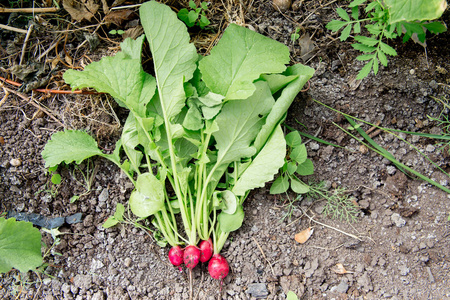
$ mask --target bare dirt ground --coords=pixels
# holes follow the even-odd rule
[[[301,62],[316,69],[308,91],[301,94],[290,109],[286,124],[345,148],[329,146],[310,140],[306,146],[315,166],[315,174],[306,180],[324,181],[332,190],[343,187],[358,204],[357,222],[349,223],[321,214],[326,202],[301,197],[290,206],[287,197],[273,197],[266,188],[254,191],[246,201],[244,226],[232,235],[222,251],[230,264],[231,272],[222,286],[208,276],[205,265],[194,270],[195,292],[200,299],[285,299],[288,291],[293,291],[302,299],[450,299],[450,248],[449,195],[436,187],[401,172],[392,163],[364,147],[333,124],[348,128],[348,123],[340,115],[314,101],[319,101],[333,108],[372,123],[380,122],[381,126],[409,131],[440,134],[444,130],[426,116],[438,117],[443,110],[442,104],[433,98],[448,99],[450,79],[449,33],[428,37],[426,49],[413,43],[390,42],[399,54],[375,75],[360,81],[353,80],[362,64],[354,59],[358,54],[346,43],[342,43],[324,27],[334,17],[336,5],[345,5],[347,1],[295,1],[289,10],[281,12],[274,8],[271,1],[213,1],[210,7],[211,31],[191,31],[198,47],[205,53],[214,37],[232,21],[289,45],[293,62]],[[100,159],[92,161],[94,166],[81,165],[83,171],[93,175],[91,191],[72,204],[70,197],[86,192],[80,173],[74,166],[59,169],[63,180],[57,187],[51,185],[40,153],[53,132],[68,128],[85,128],[94,135],[106,151],[113,148],[127,114],[105,95],[52,95],[31,91],[33,85],[19,97],[15,92],[19,88],[5,83],[0,90],[0,211],[34,212],[49,217],[65,216],[82,212],[82,222],[60,227],[60,243],[46,259],[49,265],[44,274],[10,272],[0,275],[0,299],[188,299],[188,276],[172,267],[166,260],[167,248],[160,248],[147,233],[130,225],[105,229],[100,225],[113,213],[117,202],[125,204],[133,186],[115,166]],[[39,87],[66,89],[61,74],[69,67],[83,67],[91,61],[116,52],[123,37],[106,33],[111,29],[134,28],[138,25],[137,8],[132,8],[126,19],[123,14],[107,24],[99,25],[105,15],[100,6],[92,19],[76,22],[64,11],[39,15],[35,20],[35,29],[28,39],[23,62],[32,72],[23,81],[32,83],[41,80]],[[381,131],[374,136],[375,141],[402,162],[449,188],[449,178],[434,167],[410,146],[416,147],[444,170],[450,171],[448,149],[441,149],[436,140],[410,135],[400,134],[408,143]],[[26,35],[0,29],[1,45],[0,76],[7,78],[20,73],[11,68],[19,64]],[[0,14],[0,23],[20,27],[30,19],[20,15]],[[293,235],[309,227],[315,228],[312,237],[304,244],[296,243]],[[301,28],[302,44],[292,42],[290,37],[297,27]],[[52,245],[51,235],[43,233],[45,244]],[[342,264],[348,273],[336,272],[337,264]],[[90,40],[98,41],[98,47],[91,50]],[[169,4],[176,8],[184,6],[172,0]],[[450,16],[447,12],[441,20],[448,24]],[[301,55],[311,50],[312,55]]]

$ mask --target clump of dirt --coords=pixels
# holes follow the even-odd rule
[[[214,30],[200,32],[199,46],[205,54],[219,37],[218,32],[230,22],[237,22],[290,46],[292,62],[302,62],[316,69],[308,91],[300,94],[289,111],[286,123],[290,126],[342,147],[338,148],[307,139],[308,154],[315,164],[315,175],[304,179],[312,182],[325,181],[331,191],[336,187],[344,187],[359,209],[357,223],[347,223],[322,215],[325,200],[289,195],[293,205],[285,196],[278,198],[270,194],[267,187],[253,192],[245,204],[245,225],[232,235],[222,253],[230,263],[230,273],[223,285],[207,276],[206,266],[195,269],[193,273],[199,299],[284,299],[290,289],[302,299],[441,299],[450,297],[449,276],[449,246],[450,224],[447,220],[449,195],[436,187],[402,172],[388,160],[362,146],[355,138],[343,133],[336,125],[349,128],[345,118],[320,103],[368,122],[406,131],[441,134],[443,129],[427,116],[436,118],[449,113],[438,99],[448,99],[449,69],[448,33],[428,37],[426,50],[411,43],[391,42],[400,55],[390,59],[388,67],[381,67],[378,75],[359,81],[354,80],[363,63],[354,60],[357,54],[348,43],[341,43],[325,29],[326,23],[335,17],[336,2],[324,5],[319,1],[295,1],[289,10],[280,12],[269,2],[213,1],[214,14],[209,14]],[[101,225],[114,211],[117,203],[126,204],[133,186],[118,168],[98,158],[80,167],[83,172],[94,175],[91,190],[87,192],[79,173],[73,166],[61,167],[62,183],[52,187],[40,153],[53,132],[66,128],[83,128],[96,135],[99,145],[107,151],[112,149],[128,112],[116,106],[106,95],[47,95],[28,92],[26,100],[3,89],[0,98],[4,99],[0,108],[0,177],[1,211],[35,212],[49,217],[64,216],[79,212],[83,214],[82,223],[61,226],[60,242],[46,260],[49,264],[45,274],[30,273],[19,279],[16,271],[0,275],[1,298],[78,299],[188,299],[188,281],[186,273],[172,267],[166,259],[167,249],[158,247],[149,233],[128,225],[105,229]],[[449,188],[448,176],[429,163],[428,158],[445,171],[449,170],[448,151],[434,139],[401,133],[394,135],[372,129],[372,139],[403,163]],[[99,29],[100,43],[96,51],[80,45],[84,39],[77,40],[75,32],[67,38],[65,49],[73,59],[72,64],[81,67],[93,60],[115,52],[119,38],[104,35],[111,26]],[[24,35],[2,32],[2,52],[10,45],[20,48]],[[2,76],[7,77],[6,68],[17,63],[19,57],[9,54],[0,60]],[[305,244],[296,243],[293,235],[309,227],[315,230]],[[290,40],[297,27],[310,52],[306,57],[301,45]],[[65,66],[54,73],[53,85],[63,88],[62,76]],[[60,34],[49,30],[53,37],[45,40],[49,48]],[[45,244],[52,245],[52,238],[43,232]],[[70,197],[84,194],[78,201],[70,204]],[[348,272],[338,271],[336,264],[341,264]],[[283,218],[289,209],[293,210],[291,218]],[[359,122],[366,132],[371,126]],[[60,58],[67,55],[58,46]],[[20,165],[10,163],[12,159],[20,160]],[[443,16],[444,23],[449,21],[448,13]],[[421,150],[426,157],[416,153],[415,148]],[[54,51],[47,58],[57,58]],[[11,91],[17,89],[5,84]]]

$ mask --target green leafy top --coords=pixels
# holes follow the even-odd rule
[[[390,0],[382,1],[374,0],[365,6],[366,18],[360,19],[359,10],[359,6],[364,4],[368,0],[354,0],[348,5],[351,10],[351,16],[342,8],[338,7],[336,11],[342,20],[333,20],[326,25],[326,28],[336,32],[342,29],[339,40],[344,41],[348,39],[353,31],[355,40],[358,42],[351,45],[352,47],[364,53],[355,58],[359,61],[366,61],[366,65],[362,68],[356,79],[361,79],[367,76],[373,68],[375,76],[378,72],[380,62],[383,66],[387,66],[388,62],[387,55],[396,57],[397,53],[393,48],[383,41],[385,38],[390,39],[403,35],[403,42],[408,41],[415,33],[421,43],[425,43],[426,29],[433,33],[441,33],[447,30],[445,26],[439,22],[424,22],[426,21],[436,19],[441,16],[447,5],[445,0]],[[363,24],[371,36],[370,37],[359,35]]]
[[[259,78],[262,73],[281,73],[286,69],[286,65],[290,60],[288,47],[278,42],[235,24],[230,24],[217,45],[211,51],[211,55],[201,60],[199,66],[203,80],[208,88],[213,92],[225,96],[225,100],[240,99],[245,99],[252,95],[255,90],[253,81]]]
[[[41,235],[38,229],[33,227],[32,223],[23,221],[17,221],[13,218],[6,219],[4,218],[0,218],[0,273],[5,273],[14,268],[18,269],[21,272],[26,272],[34,269],[42,264],[41,243]]]
[[[83,72],[68,70],[63,77],[74,88],[93,87],[109,93],[122,105],[131,110],[113,154],[107,155],[98,150],[95,142],[87,133],[68,131],[54,135],[42,152],[47,166],[74,161],[78,163],[92,155],[99,155],[112,161],[124,171],[135,186],[129,202],[132,213],[142,218],[153,215],[155,225],[171,245],[181,244],[180,238],[194,245],[198,238],[207,239],[213,231],[215,251],[220,251],[229,233],[241,226],[244,216],[243,203],[250,190],[261,186],[272,179],[284,162],[286,146],[280,124],[294,98],[314,72],[311,68],[297,64],[286,69],[289,58],[288,47],[261,35],[233,24],[226,29],[221,40],[208,56],[197,62],[199,57],[193,44],[189,43],[187,29],[170,8],[155,1],[142,4],[140,11],[141,19],[152,54],[155,78],[144,72],[140,64],[143,36],[135,41],[127,40],[121,44],[122,51],[112,57],[107,57],[86,67]],[[180,213],[186,236],[182,237],[178,231],[175,216]],[[166,184],[171,185],[176,200],[170,199]],[[119,222],[120,217],[109,220],[108,227]],[[125,161],[121,161],[119,154],[122,149],[126,155]]]

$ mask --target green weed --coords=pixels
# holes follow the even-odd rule
[[[427,22],[441,16],[446,6],[443,5],[444,0],[419,0],[411,1],[407,6],[404,1],[392,0],[374,0],[370,1],[364,0],[354,0],[348,6],[351,11],[350,16],[344,8],[338,7],[336,11],[342,20],[333,20],[326,25],[327,29],[337,32],[343,28],[340,35],[340,40],[343,41],[347,40],[353,32],[356,43],[352,44],[353,48],[362,52],[363,54],[356,57],[357,60],[366,62],[365,66],[361,69],[356,79],[362,79],[368,76],[372,69],[375,75],[378,73],[380,62],[383,66],[387,66],[388,62],[387,56],[397,56],[396,50],[383,41],[387,39],[394,39],[403,35],[403,42],[406,42],[415,35],[421,43],[425,42],[426,34],[426,30],[436,34],[444,32],[448,29],[440,22]],[[364,5],[365,18],[360,19],[360,7]],[[362,36],[362,27],[366,29],[370,36]]]
[[[196,25],[202,29],[209,25],[210,23],[209,19],[206,16],[206,12],[208,9],[208,2],[202,2],[198,8],[193,0],[189,0],[189,10],[186,8],[181,9],[178,13],[178,18],[184,22],[188,27],[192,27]]]

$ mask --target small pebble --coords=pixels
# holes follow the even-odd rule
[[[391,216],[391,221],[398,227],[403,227],[406,223],[406,221],[397,213],[393,213]]]
[[[268,295],[269,294],[265,284],[263,283],[253,283],[248,285],[248,288],[246,292],[252,296],[252,297],[259,298],[266,298]]]
[[[131,258],[127,257],[124,261],[124,265],[127,267],[130,267],[131,266],[131,262],[132,262]]]
[[[19,159],[11,159],[10,161],[10,165],[11,165],[15,167],[17,167],[21,165],[22,161]]]
[[[434,152],[435,150],[435,146],[430,144],[428,146],[427,144],[426,151],[429,152]]]

